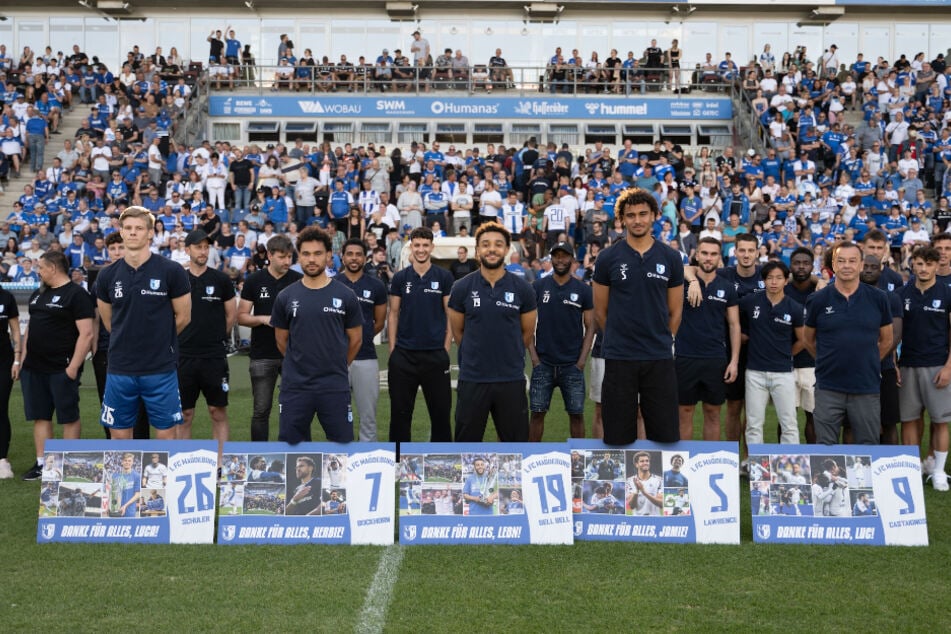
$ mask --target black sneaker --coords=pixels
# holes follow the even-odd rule
[[[39,480],[42,478],[42,468],[39,464],[34,464],[30,470],[23,474],[22,480],[26,481]]]

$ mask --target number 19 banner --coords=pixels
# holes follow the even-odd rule
[[[51,440],[46,443],[41,486],[37,542],[196,543],[212,543],[214,538],[215,484],[217,465],[217,443],[213,441],[133,441]]]
[[[453,544],[572,544],[569,468],[569,457],[564,443],[402,443],[399,469],[400,543],[407,545]]]
[[[916,448],[911,452],[907,446],[813,445],[792,446],[771,444],[749,446],[749,467],[752,522],[754,541],[758,543],[795,543],[923,546],[928,544],[927,527],[920,462]]]
[[[737,443],[733,442],[686,442],[660,444],[644,441],[624,447],[608,446],[596,440],[569,439],[575,540],[739,544],[739,464]]]
[[[395,445],[379,443],[298,443],[225,443],[221,476],[219,484],[218,544],[392,544],[394,540],[395,504],[393,495],[395,484]]]

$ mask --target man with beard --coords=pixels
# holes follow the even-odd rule
[[[496,481],[494,475],[488,472],[486,459],[480,456],[473,460],[473,472],[467,478],[462,490],[462,499],[468,503],[468,515],[493,515],[495,503],[498,497],[498,492],[496,488]]]
[[[593,301],[590,287],[571,275],[575,252],[569,243],[562,242],[553,246],[550,252],[554,273],[550,276],[536,280],[533,285],[538,309],[538,324],[533,341],[529,341],[529,353],[533,367],[529,389],[531,415],[529,441],[540,442],[543,436],[545,419],[555,387],[559,387],[569,416],[570,436],[582,439],[585,435],[584,415],[585,387],[584,370],[594,335]]]
[[[187,268],[191,290],[191,321],[179,336],[180,358],[178,368],[178,377],[183,413],[183,422],[178,429],[178,439],[190,439],[196,404],[199,394],[204,394],[212,424],[212,435],[219,443],[219,450],[229,437],[229,425],[227,413],[229,385],[229,367],[227,357],[227,340],[235,324],[237,310],[234,300],[234,287],[227,274],[207,266],[211,239],[202,229],[195,229],[186,236],[185,243],[190,260]]]
[[[412,420],[418,391],[421,386],[428,411],[431,427],[430,442],[449,442],[453,439],[450,425],[451,393],[448,352],[451,340],[446,309],[454,280],[450,272],[432,264],[433,232],[427,227],[418,227],[411,232],[408,247],[410,251],[410,265],[395,274],[390,285],[388,335],[389,345],[388,378],[391,412],[389,442],[410,441]]]
[[[476,252],[481,265],[480,269],[455,283],[449,299],[449,320],[453,335],[459,347],[460,368],[457,392],[455,441],[460,442],[482,442],[490,412],[501,442],[523,442],[528,440],[528,406],[525,390],[524,365],[525,350],[531,343],[536,328],[537,306],[534,292],[526,281],[504,269],[504,259],[511,246],[511,235],[501,224],[491,222],[480,225],[476,233]]]
[[[625,239],[601,252],[596,261],[593,279],[593,293],[596,322],[604,335],[603,352],[605,362],[602,409],[605,443],[617,445],[631,444],[636,438],[636,422],[638,406],[643,417],[647,439],[658,442],[676,442],[680,437],[676,390],[676,374],[672,351],[673,339],[680,325],[683,303],[684,268],[679,253],[652,238],[652,227],[659,214],[658,204],[652,193],[641,189],[628,189],[620,196],[616,205],[626,231]],[[631,315],[638,315],[638,319],[632,323]]]
[[[698,263],[695,274],[704,299],[698,306],[685,305],[676,343],[676,369],[678,392],[680,431],[680,440],[691,440],[693,436],[693,421],[696,402],[702,402],[704,440],[719,440],[721,433],[720,415],[723,402],[726,400],[725,385],[736,380],[741,338],[737,295],[732,283],[716,273],[720,257],[721,243],[713,237],[703,237],[698,243],[696,259]]]
[[[378,364],[374,338],[384,328],[387,306],[387,291],[385,285],[378,278],[364,273],[367,246],[361,239],[349,239],[343,246],[343,274],[335,278],[351,289],[360,304],[363,321],[362,344],[349,370],[350,384],[358,416],[359,441],[364,442],[377,442],[376,412],[380,389]]]
[[[356,357],[362,343],[363,321],[359,303],[350,288],[327,276],[326,268],[332,253],[332,241],[325,231],[310,226],[299,234],[297,245],[303,278],[285,289],[277,298],[271,317],[277,347],[284,356],[279,397],[279,440],[292,444],[311,441],[311,426],[315,413],[330,442],[352,442],[353,434],[349,413],[350,397],[348,367]]]
[[[892,318],[893,342],[892,350],[881,360],[880,408],[881,412],[881,443],[891,445],[898,444],[897,426],[900,420],[898,376],[895,361],[895,350],[902,337],[903,307],[901,299],[897,292],[886,292]],[[883,270],[880,259],[875,255],[866,253],[860,278],[863,283],[873,287],[880,287],[880,278]]]
[[[877,284],[878,289],[888,292],[896,292],[905,284],[901,275],[890,267],[887,262],[890,258],[887,238],[884,233],[874,228],[868,232],[862,241],[862,250],[865,256],[875,256],[878,260],[881,271]]]
[[[251,337],[249,355],[249,372],[252,392],[251,441],[267,441],[269,437],[269,420],[277,378],[281,372],[282,356],[276,345],[270,319],[274,301],[282,290],[302,277],[300,273],[289,269],[293,255],[293,246],[289,238],[284,235],[276,235],[267,242],[268,262],[266,267],[250,275],[242,287],[237,317],[239,325],[251,328]]]
[[[286,515],[319,515],[321,510],[320,479],[316,472],[314,459],[309,456],[299,456],[296,461],[295,475],[299,483],[291,495],[285,509]]]
[[[807,444],[816,444],[813,416],[815,405],[815,358],[806,350],[802,350],[794,356],[793,363],[796,391],[796,405],[804,411],[805,419],[804,434]],[[808,299],[816,290],[817,282],[812,274],[814,255],[807,247],[799,247],[790,255],[791,280],[784,289],[784,294],[804,307]]]

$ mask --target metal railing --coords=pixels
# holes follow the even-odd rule
[[[700,69],[639,68],[635,69],[592,69],[574,66],[556,67],[515,67],[493,68],[485,66],[474,66],[459,68],[431,66],[363,66],[344,71],[334,66],[293,66],[289,65],[213,66],[205,68],[200,76],[210,91],[237,90],[262,94],[274,92],[378,94],[393,93],[423,95],[428,93],[450,90],[474,95],[501,92],[522,95],[537,93],[582,95],[586,94],[631,95],[659,92],[676,92],[705,91],[721,93],[732,98],[738,88],[738,81],[724,79],[716,73]]]

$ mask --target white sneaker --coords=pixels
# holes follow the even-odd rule
[[[922,461],[922,469],[923,475],[928,476],[932,475],[935,470],[935,461],[934,456],[929,456]]]
[[[941,473],[934,473],[932,477],[932,483],[934,490],[939,491],[945,492],[949,491],[949,486],[947,473]]]
[[[12,479],[14,475],[11,465],[7,459],[0,459],[0,479]]]

